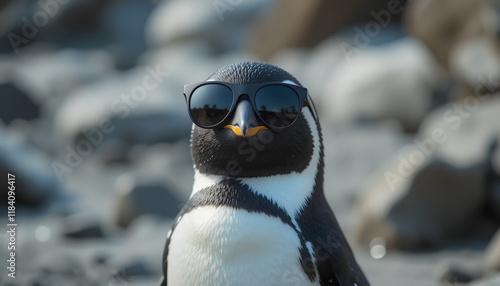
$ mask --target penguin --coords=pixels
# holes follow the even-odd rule
[[[189,199],[176,218],[167,238],[162,262],[163,274],[161,286],[218,285],[311,285],[364,286],[370,285],[356,261],[352,251],[324,195],[323,187],[324,175],[324,154],[321,129],[316,110],[309,95],[296,120],[291,126],[278,130],[266,128],[255,113],[246,95],[242,95],[224,124],[216,128],[202,128],[193,124],[191,139],[191,153],[195,172],[193,189]],[[302,87],[297,79],[281,68],[266,63],[250,61],[234,63],[218,70],[206,80],[241,85],[247,85],[271,82],[280,82]]]

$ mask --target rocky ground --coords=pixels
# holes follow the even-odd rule
[[[65,192],[40,209],[22,207],[17,210],[18,234],[17,244],[18,270],[15,284],[10,278],[2,277],[2,285],[156,285],[161,274],[161,257],[166,235],[176,211],[180,209],[187,198],[193,178],[193,173],[189,155],[189,141],[185,139],[178,142],[157,145],[139,150],[135,162],[106,164],[98,154],[93,154],[83,160],[73,173],[65,176]],[[327,163],[325,184],[328,199],[354,249],[358,260],[373,285],[438,285],[439,277],[455,264],[472,269],[480,269],[483,262],[484,250],[488,242],[486,238],[456,242],[443,247],[406,252],[387,249],[386,255],[370,253],[370,247],[357,244],[353,238],[353,227],[356,217],[353,202],[358,191],[378,166],[400,146],[411,140],[383,126],[347,127],[336,132],[325,130],[325,140]],[[166,199],[161,204],[173,206],[170,214],[154,215],[144,215],[134,220],[124,229],[117,225],[120,220],[117,216],[118,209],[127,207],[120,205],[126,183],[135,184],[134,176],[145,178],[171,192],[168,196],[175,198],[176,205]],[[146,210],[159,197],[153,197],[148,201],[137,202]],[[1,255],[6,258],[6,248],[1,248]],[[32,179],[28,176],[17,181]]]

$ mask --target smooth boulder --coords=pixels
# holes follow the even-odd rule
[[[322,106],[327,106],[326,118],[329,122],[336,123],[375,121],[392,121],[397,123],[406,131],[415,132],[418,128],[420,123],[430,108],[433,91],[440,82],[440,75],[430,54],[419,42],[413,39],[403,39],[378,47],[368,47],[360,50],[359,54],[350,55],[345,61],[340,61],[339,65],[331,74],[322,92]]]
[[[492,272],[500,272],[500,228],[490,242],[485,252],[485,266],[487,271]]]
[[[144,214],[151,214],[170,219],[174,218],[183,206],[182,202],[177,196],[171,185],[166,185],[166,182],[138,178],[131,174],[125,174],[118,178],[115,185],[115,193],[113,205],[112,221],[114,225],[124,228],[128,227],[135,219]]]
[[[6,131],[0,129],[0,173],[3,174],[0,178],[0,185],[9,187],[7,173],[11,174],[16,177],[12,184],[15,189],[15,204],[25,204],[31,206],[39,206],[55,197],[63,190],[55,174],[52,169],[50,160],[46,155],[38,150],[18,136]],[[2,202],[7,203],[7,194],[2,198]]]
[[[485,171],[481,164],[468,166],[456,166],[437,156],[426,157],[415,145],[411,145],[398,152],[399,154],[382,167],[372,178],[357,201],[358,218],[355,231],[356,240],[367,245],[374,237],[381,237],[385,239],[389,248],[394,248],[410,250],[422,247],[443,245],[451,240],[470,234],[481,218],[482,208],[486,194],[483,180]]]

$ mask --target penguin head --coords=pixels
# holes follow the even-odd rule
[[[211,129],[203,128],[193,124],[191,141],[192,147],[192,156],[195,167],[202,174],[220,175],[231,177],[260,177],[300,172],[306,168],[311,160],[314,144],[312,132],[319,132],[316,112],[309,96],[309,104],[304,104],[298,117],[293,124],[285,128],[277,130],[266,127],[254,110],[248,96],[244,94],[239,97],[235,107],[220,126]],[[279,82],[302,86],[292,75],[277,67],[266,63],[256,62],[239,62],[221,68],[211,75],[206,81],[216,81],[240,85]]]

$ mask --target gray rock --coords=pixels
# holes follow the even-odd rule
[[[98,218],[77,214],[66,217],[62,223],[62,232],[65,237],[70,238],[78,239],[97,238],[104,238],[105,236],[102,225]]]
[[[7,52],[22,51],[38,42],[49,43],[55,43],[63,47],[72,47],[83,50],[101,49],[111,52],[119,67],[132,67],[137,59],[147,48],[144,35],[144,25],[155,5],[151,1],[127,0],[118,2],[107,0],[88,0],[35,2],[27,0],[19,0],[4,13],[10,16],[1,18],[0,23],[4,27],[3,35],[9,32],[25,39],[24,41],[17,40],[20,44],[8,37],[3,37],[0,41],[0,50]],[[36,32],[25,33],[27,21]],[[43,17],[45,17],[46,23],[38,24]],[[15,42],[15,48],[10,42]]]
[[[167,185],[162,181],[153,181],[137,178],[130,174],[126,174],[118,178],[115,185],[115,194],[112,221],[117,226],[125,228],[129,226],[132,221],[142,215],[149,214],[153,214],[161,217],[173,219],[180,210],[182,203],[175,194],[175,191],[171,190],[172,187]]]
[[[132,279],[139,276],[150,276],[155,274],[155,273],[147,263],[143,261],[137,260],[136,261],[132,261],[125,265],[124,265],[117,270],[115,276],[120,277],[122,277]]]
[[[358,241],[368,242],[374,237],[382,237],[386,239],[389,247],[409,249],[429,245],[441,245],[452,239],[457,239],[472,234],[475,230],[482,229],[487,232],[492,226],[486,226],[487,222],[481,214],[485,212],[485,206],[490,198],[488,179],[491,157],[491,144],[500,132],[499,117],[500,97],[489,98],[469,98],[443,106],[429,114],[423,123],[414,144],[403,150],[401,155],[393,159],[376,174],[368,185],[359,202],[360,212],[357,233]]]
[[[500,229],[499,229],[489,244],[486,250],[485,259],[485,266],[487,271],[496,272],[500,271]]]
[[[0,82],[3,80],[12,82],[28,94],[37,103],[43,106],[46,113],[51,116],[55,109],[60,103],[62,99],[77,86],[97,80],[114,68],[114,62],[110,55],[102,51],[80,51],[71,49],[55,50],[51,47],[36,44],[29,47],[27,51],[15,57],[0,57]]]
[[[498,36],[496,27],[490,25],[485,19],[499,21],[499,15],[488,13],[494,9],[495,2],[487,1],[461,0],[446,0],[438,2],[427,0],[411,1],[406,11],[405,21],[409,32],[426,44],[438,62],[447,68],[459,85],[466,89],[465,94],[472,95],[477,87],[485,84],[485,78],[497,83],[500,76],[500,58],[497,52],[500,46],[496,40]]]
[[[491,185],[489,189],[489,195],[488,193],[489,198],[487,202],[489,208],[496,219],[500,222],[500,180],[495,180]]]
[[[500,125],[495,123],[500,121],[500,96],[487,95],[483,97],[476,97],[472,96],[451,102],[435,110],[428,114],[422,123],[418,135],[421,140],[433,138],[433,134],[437,132],[442,134],[442,140],[435,145],[435,152],[441,155],[452,164],[457,165],[468,165],[480,162],[487,163],[490,159],[491,153],[490,149],[493,141],[500,136]]]
[[[0,100],[2,103],[0,106],[0,120],[7,124],[17,119],[30,120],[38,118],[40,114],[40,107],[27,93],[20,89],[20,87],[15,84],[13,82],[0,84]]]
[[[442,285],[447,285],[466,284],[480,277],[481,275],[480,271],[474,270],[465,266],[461,264],[454,263],[450,263],[446,262],[438,266],[437,270],[437,274],[438,280]]]
[[[48,259],[48,257],[44,257],[45,259],[39,261],[40,265],[37,272],[34,276],[34,280],[42,286],[55,285],[61,285],[61,281],[72,281],[73,285],[95,285],[86,276],[86,274],[89,270],[83,262],[78,257],[71,255],[62,255],[58,254],[52,256],[53,262]]]
[[[130,147],[128,143],[122,140],[118,139],[111,139],[103,142],[100,146],[96,151],[96,152],[104,164],[108,165],[116,163],[121,163],[128,162],[129,158],[129,153]]]
[[[344,39],[343,37],[335,37],[323,41],[311,51],[301,49],[285,50],[279,52],[271,58],[270,62],[282,68],[295,76],[302,84],[306,85],[310,94],[313,98],[317,108],[321,110],[322,103],[323,98],[319,98],[326,93],[325,88],[332,73],[340,66],[341,62],[345,61],[345,58],[339,47]]]
[[[495,274],[488,276],[479,280],[472,282],[474,283],[468,284],[471,286],[496,286],[500,285],[500,276],[499,274],[493,275]]]
[[[451,240],[473,233],[475,228],[480,224],[482,209],[486,195],[484,178],[485,174],[484,165],[455,166],[438,156],[428,156],[414,145],[405,148],[376,173],[357,202],[359,212],[356,231],[356,239],[361,242],[368,243],[375,237],[383,237],[387,242],[387,246],[391,248],[410,249],[426,246],[433,246],[442,245]]]
[[[362,52],[350,56],[340,62],[330,75],[322,93],[320,106],[326,110],[327,120],[332,123],[340,123],[362,121],[393,121],[399,123],[404,130],[413,132],[417,130],[421,121],[429,110],[433,90],[439,82],[440,77],[436,66],[430,54],[423,45],[412,39],[403,39],[381,47],[365,48]]]
[[[227,64],[233,63],[242,59],[255,60],[254,56],[245,52],[239,52],[222,54],[214,57],[209,44],[199,39],[195,39],[185,43],[179,43],[166,46],[159,49],[151,50],[144,55],[141,59],[141,64],[155,67],[159,65],[163,71],[176,71],[170,73],[167,79],[168,83],[171,88],[179,93],[183,92],[183,85],[194,82],[200,82],[204,80],[217,69]]]
[[[308,1],[292,0],[277,0],[265,19],[259,22],[252,37],[251,50],[262,58],[267,58],[278,51],[293,47],[310,47],[316,45],[326,38],[334,34],[344,33],[349,24],[358,24],[353,29],[359,37],[364,38],[360,41],[359,46],[366,46],[372,41],[376,42],[392,25],[397,26],[398,19],[402,13],[403,2],[399,2],[395,7],[384,0],[369,1],[359,0],[344,2],[335,2],[323,0]],[[374,16],[375,12],[382,11],[390,12],[386,9],[391,9],[389,21],[377,19],[381,16]],[[378,28],[377,32],[372,31]]]
[[[4,9],[10,5],[12,1],[11,0],[7,0],[3,2],[0,4],[0,11]]]
[[[181,91],[172,91],[169,87],[167,80],[168,74],[157,66],[147,66],[134,69],[123,74],[116,74],[107,78],[100,83],[84,86],[75,91],[62,105],[56,114],[55,123],[57,131],[62,137],[78,146],[79,143],[90,145],[93,149],[99,147],[104,141],[113,140],[122,141],[127,147],[136,144],[151,144],[161,142],[175,141],[189,136],[191,125]]]
[[[327,125],[323,125],[323,133],[325,148],[325,175],[325,195],[328,201],[339,221],[344,232],[350,233],[353,226],[353,213],[352,209],[353,198],[360,193],[363,186],[368,183],[371,174],[383,164],[388,158],[393,156],[397,150],[409,143],[409,139],[396,130],[387,125],[377,124],[371,125],[356,125],[333,128]],[[377,153],[372,151],[377,149]]]
[[[55,197],[62,189],[52,169],[50,162],[43,153],[29,145],[22,139],[6,131],[0,130],[0,173],[3,174],[0,178],[0,184],[7,187],[7,173],[12,173],[15,177],[16,204],[26,204],[32,206],[39,206],[50,199]],[[8,196],[4,196],[2,201],[6,202]]]
[[[157,144],[152,146],[136,146],[130,152],[131,161],[136,171],[134,175],[142,180],[151,181],[165,181],[171,191],[175,192],[175,196],[179,198],[183,201],[187,201],[192,190],[194,178],[194,172],[190,152],[190,143],[189,139],[184,139],[178,142]]]
[[[39,6],[34,2],[27,0],[21,0],[17,1],[12,1],[11,5],[5,6],[2,12],[2,17],[0,17],[0,32],[2,36],[0,40],[0,51],[3,53],[8,53],[19,52],[19,50],[35,40],[37,40],[40,35],[39,30],[32,22],[33,16]],[[26,28],[29,24],[30,28]],[[13,37],[10,33],[14,33]],[[48,22],[51,20],[47,18]]]
[[[103,253],[96,253],[93,258],[92,261],[94,264],[98,266],[105,265],[107,264],[110,258],[111,257],[107,254]]]
[[[247,35],[252,23],[259,19],[273,1],[205,1],[196,0],[184,1],[177,0],[175,1],[162,1],[152,14],[146,29],[146,35],[148,43],[154,47],[166,46],[181,42],[197,39],[209,44],[213,52],[219,53],[222,52],[232,51],[246,46]]]
[[[500,180],[498,162],[500,162],[499,156],[498,146],[493,146],[500,136],[500,125],[495,123],[500,121],[500,97],[496,94],[487,94],[483,96],[469,96],[455,101],[445,105],[429,114],[422,124],[421,128],[419,132],[419,137],[428,139],[433,137],[433,133],[438,132],[443,134],[443,142],[435,145],[435,151],[445,158],[451,164],[465,166],[475,164],[482,162],[487,168],[487,172],[485,176],[487,195],[485,202],[493,216],[500,220],[500,201],[498,187],[498,181]]]
[[[493,144],[491,148],[491,155],[490,168],[487,180],[488,184],[488,196],[487,203],[489,210],[499,223],[500,221],[500,150],[499,137]]]
[[[137,64],[137,60],[147,49],[147,45],[145,39],[145,31],[147,22],[150,15],[155,7],[155,4],[150,1],[132,0],[126,0],[124,1],[109,1],[109,4],[104,7],[100,17],[100,22],[102,26],[102,31],[106,31],[109,36],[106,40],[106,47],[115,57],[119,68],[133,67]],[[114,43],[110,46],[108,43]]]

